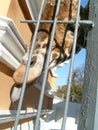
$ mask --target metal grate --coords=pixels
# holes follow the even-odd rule
[[[14,130],[17,130],[18,123],[20,118],[20,113],[21,109],[24,96],[26,86],[26,82],[28,77],[29,68],[32,54],[34,49],[34,45],[37,37],[38,30],[40,23],[53,23],[51,35],[50,39],[49,50],[47,58],[45,64],[45,69],[44,67],[45,72],[44,74],[42,87],[40,96],[38,108],[36,120],[35,125],[35,130],[38,130],[39,126],[39,120],[41,113],[42,106],[44,94],[46,82],[47,78],[49,62],[50,60],[50,56],[52,48],[52,40],[53,42],[56,26],[56,24],[61,23],[69,24],[73,24],[74,23],[75,25],[74,42],[72,52],[71,62],[70,67],[69,78],[68,82],[67,97],[65,103],[64,115],[63,119],[62,126],[61,130],[65,130],[66,121],[68,109],[69,100],[70,94],[71,84],[73,69],[74,63],[74,59],[76,47],[77,36],[78,30],[78,25],[81,24],[91,24],[89,25],[93,24],[92,21],[88,20],[89,21],[85,20],[81,21],[79,19],[80,10],[80,6],[81,0],[78,1],[78,7],[76,19],[75,22],[74,20],[68,21],[63,21],[57,20],[57,17],[59,10],[61,0],[57,0],[57,7],[55,12],[55,16],[53,22],[52,20],[46,21],[48,20],[41,20],[41,15],[43,10],[44,4],[46,0],[42,0],[40,11],[38,16],[38,20],[28,20],[22,21],[20,22],[27,23],[36,23],[36,29],[35,27],[34,37],[32,41],[30,53],[28,60],[28,61],[25,74],[24,81],[22,86],[22,90],[18,106],[15,122],[14,126]]]

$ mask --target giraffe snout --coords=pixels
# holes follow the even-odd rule
[[[33,55],[32,58],[29,69],[28,80],[27,78],[27,83],[30,83],[35,80],[39,77],[41,73],[43,68],[44,58],[41,54],[37,54],[39,55]],[[26,64],[21,64],[15,72],[14,71],[13,78],[16,84],[22,84],[23,82],[24,77],[26,69]]]

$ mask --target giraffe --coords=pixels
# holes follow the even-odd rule
[[[72,49],[74,36],[74,32],[75,26],[71,24],[57,24],[56,26],[56,30],[54,38],[52,45],[52,50],[50,59],[50,63],[49,67],[50,69],[67,60],[70,58]],[[32,58],[30,66],[29,71],[28,77],[27,84],[31,83],[31,82],[36,80],[41,74],[43,70],[44,65],[48,47],[52,24],[44,23],[45,24],[40,24],[40,26],[38,32],[37,37],[34,48],[34,51],[32,55]],[[78,0],[61,0],[61,2],[58,17],[57,15],[58,20],[75,20],[78,6]],[[21,85],[23,83],[24,73],[25,75],[26,66],[29,54],[30,49],[30,45],[27,49],[27,51],[24,56],[22,60],[22,62],[18,69],[14,72],[13,77],[14,80],[17,85]],[[56,0],[50,0],[46,3],[41,19],[44,20],[53,20],[56,4]],[[78,36],[76,52],[77,52],[81,49],[82,45],[84,42],[84,30],[83,26],[79,25],[79,29]],[[80,19],[82,18],[83,20],[83,14],[85,11],[85,7],[84,10],[81,6],[82,12],[80,15]],[[88,11],[86,7],[86,12]],[[83,47],[84,47],[87,45],[85,44]]]

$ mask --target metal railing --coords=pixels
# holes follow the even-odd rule
[[[0,115],[0,124],[7,123],[11,123],[9,122],[15,121],[15,119],[16,111],[14,110],[11,112],[14,114],[7,113],[9,114],[4,114]],[[20,113],[20,117],[19,120],[31,118],[29,117],[36,117],[37,113],[37,110],[31,111],[32,112],[28,111],[28,113],[25,109],[25,111],[21,111]],[[48,114],[52,111],[50,110],[42,110],[41,112],[41,116]]]
[[[39,120],[41,113],[42,106],[43,100],[45,89],[46,81],[47,79],[48,69],[50,58],[52,47],[52,42],[55,34],[56,24],[60,23],[69,24],[75,24],[74,42],[73,46],[72,53],[70,68],[68,84],[67,95],[65,103],[65,108],[63,119],[62,126],[61,130],[65,130],[66,121],[68,108],[69,101],[70,95],[71,84],[72,78],[73,69],[74,63],[74,59],[76,47],[77,36],[78,30],[78,25],[81,24],[91,24],[89,25],[93,24],[92,21],[88,20],[82,20],[84,21],[79,20],[80,8],[80,6],[81,0],[78,1],[78,7],[76,19],[75,21],[71,20],[72,21],[61,21],[57,19],[57,17],[59,10],[61,0],[57,0],[57,8],[56,8],[54,20],[41,20],[41,16],[45,1],[46,0],[42,0],[42,2],[38,18],[38,20],[23,20],[20,22],[27,23],[36,23],[36,27],[35,30],[34,35],[31,46],[30,54],[29,56],[27,65],[24,79],[22,87],[22,90],[18,106],[15,122],[14,126],[14,130],[17,130],[18,123],[20,118],[20,113],[21,109],[24,96],[26,86],[26,82],[28,77],[29,69],[31,59],[34,48],[34,46],[37,36],[38,30],[40,23],[53,23],[52,29],[49,46],[48,55],[46,59],[45,68],[44,67],[45,72],[44,74],[42,87],[40,96],[39,101],[38,109],[36,119],[35,126],[35,130],[38,130],[39,122]]]

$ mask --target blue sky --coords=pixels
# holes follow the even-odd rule
[[[69,74],[70,60],[69,63],[64,65],[64,66],[59,68],[55,70],[55,72],[58,76],[56,84],[57,87],[60,86],[67,84],[68,74]],[[85,64],[86,50],[84,49],[82,49],[79,53],[75,55],[74,68],[74,69],[78,67],[82,67],[80,66],[85,65]]]
[[[64,65],[64,66],[57,69],[55,71],[58,76],[56,84],[57,87],[60,86],[67,84],[67,82],[69,71],[70,61],[68,64]],[[74,68],[74,69],[81,66],[85,64],[86,50],[84,49],[82,49],[79,53],[75,55]],[[81,4],[84,8],[85,7],[88,1],[89,0],[81,0]]]
[[[89,0],[81,0],[81,4],[84,8],[85,7],[88,1]]]

